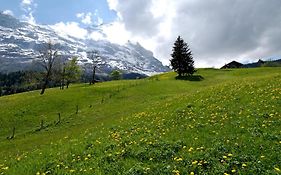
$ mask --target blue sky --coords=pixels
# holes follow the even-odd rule
[[[42,24],[54,24],[60,22],[65,22],[69,21],[78,22],[82,21],[76,15],[79,13],[89,13],[96,14],[101,18],[102,18],[105,23],[109,23],[115,20],[117,16],[115,11],[109,9],[108,4],[106,0],[66,0],[68,1],[62,0],[34,0],[29,6],[37,23]],[[27,15],[28,12],[23,8],[22,4],[23,0],[0,0],[0,11],[11,10],[16,17],[21,19],[22,15]]]

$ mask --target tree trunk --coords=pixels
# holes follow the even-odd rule
[[[90,85],[93,84],[95,84],[95,75],[96,67],[95,65],[93,69],[92,82],[91,80]]]
[[[182,78],[182,73],[180,72],[178,72],[180,78],[181,76]]]
[[[44,83],[42,87],[42,89],[40,95],[43,95],[48,84],[48,82],[51,72],[50,73],[51,69],[49,69],[46,75]]]
[[[65,65],[63,68],[62,82],[62,91],[64,89],[65,83],[64,84],[65,80]]]
[[[47,86],[48,82],[48,80],[46,79],[42,87],[42,89],[40,93],[40,95],[43,95]]]
[[[70,82],[68,81],[67,80],[66,87],[68,89]]]

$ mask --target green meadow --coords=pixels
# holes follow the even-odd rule
[[[220,174],[224,175],[233,174],[281,174],[281,68],[254,68],[252,69],[232,69],[228,70],[200,69],[195,74],[204,77],[190,80],[175,80],[176,74],[172,72],[154,76],[140,80],[125,80],[100,83],[94,85],[82,84],[71,85],[69,89],[61,90],[57,88],[47,89],[45,94],[40,96],[38,91],[0,97],[0,174],[16,175],[81,174],[97,175],[112,174],[138,175],[147,174],[157,175],[164,174],[172,175],[193,174]]]

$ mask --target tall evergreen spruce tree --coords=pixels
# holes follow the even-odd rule
[[[173,70],[178,73],[179,77],[189,75],[187,76],[193,75],[193,74],[195,71],[193,58],[192,53],[187,44],[179,35],[176,41],[175,41],[173,49],[173,53],[171,54],[172,58],[170,61]]]

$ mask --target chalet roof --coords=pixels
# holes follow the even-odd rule
[[[221,69],[234,68],[240,68],[244,65],[243,64],[236,61],[233,61],[227,64],[222,67],[221,68]]]

